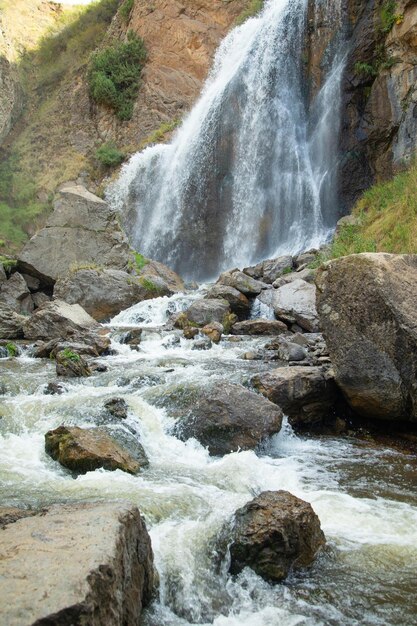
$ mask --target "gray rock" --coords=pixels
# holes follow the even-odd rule
[[[318,252],[317,250],[312,250],[305,252],[298,255],[294,260],[294,265],[296,269],[307,266],[308,265],[312,263],[316,260]]]
[[[133,275],[121,270],[111,269],[82,269],[70,273],[56,282],[53,296],[70,304],[80,304],[96,321],[105,321],[138,302],[160,296],[168,295],[172,293],[161,279],[151,279]]]
[[[8,307],[15,312],[29,314],[33,311],[34,306],[29,289],[22,275],[17,272],[14,272],[10,278],[10,279],[0,284],[0,303]]]
[[[35,340],[49,340],[56,339],[82,343],[86,343],[93,346],[99,355],[106,350],[110,344],[109,338],[101,333],[102,327],[81,307],[77,304],[70,305],[65,302],[58,300],[41,305],[29,319],[25,318],[24,329],[24,334],[25,338]]]
[[[273,282],[273,287],[277,289],[282,286],[292,282],[298,279],[300,279],[310,283],[314,283],[315,278],[317,271],[316,269],[304,268],[305,269],[295,271],[281,276]]]
[[[289,255],[285,255],[275,259],[267,260],[263,262],[263,269],[262,280],[266,283],[271,284],[280,276],[286,271],[293,269],[293,258]]]
[[[269,320],[260,318],[258,319],[248,320],[234,324],[231,330],[232,334],[239,335],[277,335],[288,332],[288,328],[283,322],[276,320]]]
[[[321,324],[335,373],[336,381],[352,408],[361,416],[384,420],[417,421],[417,304],[417,255],[371,254],[367,253],[344,257],[329,262],[319,270],[317,278],[317,301]]]
[[[232,574],[239,574],[245,567],[249,567],[266,580],[276,582],[283,580],[291,570],[311,565],[317,553],[325,543],[325,538],[320,526],[320,521],[310,504],[285,491],[267,491],[262,493],[236,512],[230,547],[230,570]]]
[[[226,300],[229,304],[232,312],[239,314],[248,313],[251,305],[247,297],[242,293],[233,287],[219,284],[215,284],[207,293],[206,298],[211,299],[219,299]]]
[[[81,355],[69,349],[64,349],[64,350],[57,352],[55,357],[56,361],[56,375],[70,378],[85,377],[91,376],[92,372],[88,364]]]
[[[281,287],[275,291],[273,299],[273,306],[276,317],[290,323],[296,323],[302,328],[310,332],[317,332],[319,329],[319,320],[316,307],[316,289],[315,285],[310,284],[305,281],[298,279],[290,283]]]
[[[38,278],[31,276],[27,274],[22,274],[23,277],[28,287],[31,292],[36,292],[39,290],[40,286],[40,281]]]
[[[35,308],[39,308],[44,304],[47,302],[51,301],[51,297],[42,292],[37,292],[32,294],[32,299]]]
[[[31,624],[87,624],[91,626],[101,626],[105,624],[138,624],[142,609],[150,602],[154,585],[153,557],[150,539],[144,522],[137,508],[125,502],[57,505],[41,511],[39,515],[19,519],[0,530],[0,597],[9,599],[2,607],[2,623],[17,626],[27,626]]]
[[[230,313],[230,305],[226,300],[218,299],[200,299],[193,302],[193,303],[185,313],[188,321],[198,325],[199,326],[204,326],[212,322],[216,322],[223,323],[224,317]]]
[[[222,455],[239,450],[253,449],[267,437],[280,431],[282,420],[282,411],[269,401],[239,385],[222,382],[199,388],[193,384],[175,385],[170,387],[163,393],[159,390],[149,390],[145,396],[148,401],[157,406],[164,407],[172,417],[179,418],[174,432],[180,439],[185,440],[194,437],[209,449],[211,455]]]
[[[307,350],[301,346],[296,343],[289,342],[287,343],[283,343],[279,351],[279,358],[286,361],[302,361],[306,359],[308,355]]]
[[[91,266],[95,267],[98,260],[101,266],[116,269],[126,269],[131,258],[128,242],[121,229],[116,215],[105,202],[79,186],[61,188],[60,197],[55,203],[54,210],[47,223],[24,247],[18,258],[18,268],[23,272],[40,279],[42,283],[52,285],[60,276],[65,276],[72,267]]]
[[[151,281],[155,281],[155,279],[161,280],[166,291],[166,295],[171,295],[175,293],[185,291],[185,286],[183,280],[179,275],[162,263],[148,259],[146,264],[139,273],[142,278],[146,278]]]
[[[106,401],[104,404],[105,409],[114,417],[118,419],[123,419],[127,418],[128,414],[128,406],[125,400],[122,398],[115,397],[117,398],[112,398]]]
[[[193,350],[208,350],[212,348],[212,341],[208,338],[203,338],[205,339],[195,340],[191,348]]]
[[[257,296],[263,289],[268,288],[266,284],[254,279],[237,269],[234,269],[221,274],[216,284],[224,285],[235,288],[246,296]]]
[[[257,375],[252,378],[251,382],[257,390],[281,408],[288,417],[291,424],[300,427],[322,422],[334,414],[338,396],[337,389],[332,372],[319,367],[299,366],[289,368],[283,367]]]
[[[5,305],[0,303],[0,339],[17,339],[23,337],[23,327],[27,320],[27,318],[17,313]]]

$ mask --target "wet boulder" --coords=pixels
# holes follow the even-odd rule
[[[128,452],[124,449],[102,428],[92,428],[88,429],[73,427],[60,426],[59,428],[47,432],[45,436],[45,450],[47,454],[66,468],[77,474],[81,474],[101,468],[113,471],[117,469],[136,475],[141,469],[140,463]]]
[[[335,372],[336,381],[352,408],[361,416],[383,420],[417,421],[417,255],[398,255],[379,253],[365,253],[340,258],[329,262],[319,269],[317,277],[317,304],[324,335]]]
[[[146,393],[146,399],[157,406],[164,407],[171,416],[178,419],[173,433],[184,441],[190,438],[195,438],[203,445],[207,447],[211,455],[223,455],[234,451],[255,449],[264,439],[280,431],[283,416],[280,408],[261,396],[248,390],[241,385],[223,382],[201,387],[191,384],[175,385],[163,390],[151,390]]]
[[[262,280],[268,284],[272,284],[275,280],[286,272],[292,271],[293,267],[293,259],[291,255],[286,255],[273,259],[264,261],[263,264]]]
[[[308,366],[295,366],[290,368],[283,367],[257,375],[251,379],[251,383],[260,393],[279,406],[288,417],[291,424],[300,427],[318,423],[333,415],[338,401],[338,392],[332,371],[320,367]]]
[[[216,284],[207,292],[206,298],[211,299],[220,299],[225,300],[229,303],[231,311],[239,315],[243,315],[249,313],[251,305],[247,297],[242,293],[233,287],[225,285]]]
[[[145,264],[141,270],[137,272],[142,278],[156,282],[155,278],[160,280],[165,285],[166,293],[165,295],[171,295],[175,293],[185,291],[185,286],[183,280],[177,273],[162,263],[150,259],[146,259]]]
[[[86,360],[79,354],[68,348],[60,351],[55,355],[57,377],[58,376],[66,377],[70,378],[85,377],[91,376],[92,372]]]
[[[257,280],[237,269],[234,269],[221,274],[216,284],[232,287],[244,294],[246,296],[257,296],[263,289],[268,288],[266,284]]]
[[[206,338],[198,339],[193,342],[191,349],[194,350],[210,350],[212,347],[212,342],[207,336]]]
[[[39,511],[22,511],[7,517],[8,525],[0,529],[0,597],[10,600],[2,603],[2,624],[19,625],[39,624],[82,625],[139,624],[142,608],[151,602],[155,579],[151,542],[144,522],[137,508],[128,502],[114,502],[55,505]]]
[[[200,300],[195,300],[185,313],[187,320],[193,324],[201,327],[214,322],[222,323],[224,319],[230,312],[230,305],[226,300],[220,299],[198,299]]]
[[[123,398],[115,397],[117,398],[112,398],[108,400],[104,403],[104,407],[108,413],[109,413],[114,417],[118,419],[123,419],[127,418],[128,414],[128,406],[126,402]]]
[[[320,525],[320,521],[310,504],[285,491],[265,491],[255,498],[235,513],[230,549],[230,573],[237,574],[248,566],[266,581],[279,582],[286,578],[290,571],[311,565],[317,553],[325,545],[325,538]]]
[[[200,331],[205,335],[214,343],[219,343],[221,339],[224,329],[223,325],[218,322],[213,322],[206,325]]]
[[[247,320],[242,322],[238,322],[234,324],[231,330],[232,334],[237,335],[277,335],[288,332],[287,326],[282,321],[257,318],[259,319]]]

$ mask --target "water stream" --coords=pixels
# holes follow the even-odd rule
[[[311,438],[295,436],[288,424],[259,451],[234,453],[221,458],[211,457],[195,439],[183,443],[168,433],[173,421],[169,409],[157,409],[146,400],[150,389],[163,393],[167,385],[189,381],[201,385],[216,381],[220,387],[224,379],[243,383],[258,371],[275,366],[267,362],[240,360],[239,355],[266,343],[266,339],[249,337],[237,342],[226,336],[218,346],[206,351],[191,350],[192,342],[163,327],[170,312],[184,309],[197,294],[189,296],[178,295],[136,305],[112,320],[115,354],[102,359],[109,370],[86,379],[62,381],[66,392],[60,396],[43,395],[47,382],[56,380],[53,362],[23,356],[1,361],[0,498],[3,505],[40,506],[54,502],[126,499],[138,505],[150,530],[160,582],[160,596],[143,616],[143,626],[187,626],[195,623],[215,626],[372,625],[411,625],[417,623],[416,569],[417,557],[417,459],[412,455],[346,437]],[[227,560],[219,562],[216,540],[221,527],[237,508],[265,489],[285,489],[310,502],[319,516],[328,544],[311,569],[292,575],[285,583],[273,586],[263,581],[248,569],[234,579],[227,574]],[[115,396],[125,398],[129,408],[128,419],[110,426],[140,438],[151,464],[137,476],[100,470],[75,478],[44,453],[44,432],[63,423],[89,427],[102,422],[104,401]],[[117,342],[122,328],[140,325],[144,330],[139,353]]]
[[[235,266],[242,266],[283,253],[293,253],[319,246],[325,241],[338,219],[336,191],[340,90],[340,81],[344,64],[344,45],[340,0],[316,1],[317,8],[332,25],[333,35],[324,83],[313,100],[309,100],[306,61],[306,41],[308,0],[267,0],[261,14],[231,31],[219,48],[211,71],[200,98],[169,144],[150,147],[132,157],[116,183],[108,189],[108,201],[122,213],[126,229],[134,246],[148,257],[164,262],[184,276],[198,280],[212,278],[222,270]]]

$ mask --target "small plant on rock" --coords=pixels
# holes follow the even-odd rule
[[[5,346],[8,353],[9,357],[14,357],[18,356],[19,352],[19,350],[15,343],[7,343],[6,346]]]
[[[96,150],[95,155],[96,160],[105,168],[111,168],[120,165],[125,158],[125,154],[118,149],[112,141],[104,143]]]
[[[62,354],[62,358],[69,361],[77,362],[81,360],[81,359],[80,355],[68,348],[66,348],[60,353]]]

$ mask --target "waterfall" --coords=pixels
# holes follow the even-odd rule
[[[309,0],[267,0],[261,14],[233,30],[221,44],[200,98],[169,144],[150,147],[133,156],[107,194],[109,202],[122,213],[126,229],[135,248],[147,256],[166,263],[183,275],[198,280],[210,278],[227,268],[246,265],[284,253],[294,253],[323,244],[337,220],[337,145],[339,126],[340,81],[343,67],[343,38],[337,36],[340,23],[340,10],[334,1],[317,2],[323,15],[332,15],[335,36],[331,45],[332,56],[323,85],[313,98],[309,97],[306,55],[306,40]]]

